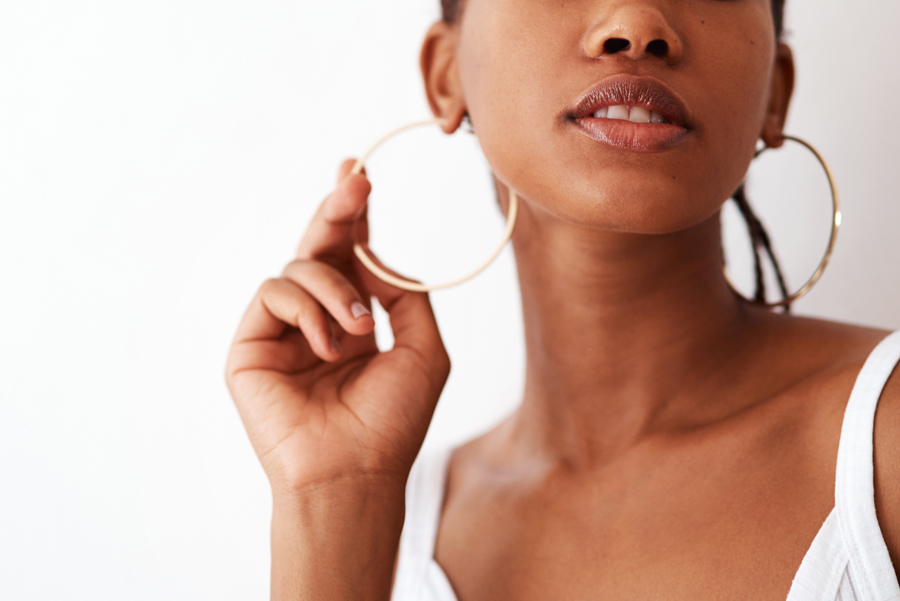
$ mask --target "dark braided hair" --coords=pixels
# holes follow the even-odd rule
[[[789,295],[784,277],[779,263],[772,248],[769,236],[762,223],[752,210],[746,197],[743,184],[742,183],[732,197],[748,226],[754,258],[755,285],[754,302],[766,303],[766,292],[760,250],[765,251],[772,265],[782,298],[786,299]],[[785,312],[789,311],[789,305],[785,305]]]
[[[775,255],[768,235],[762,223],[751,208],[746,196],[743,183],[735,192],[732,197],[748,226],[754,258],[755,285],[754,302],[766,302],[766,289],[762,263],[761,251],[767,255],[772,265],[776,279],[782,298],[786,299],[789,295],[781,267]],[[455,23],[459,18],[463,9],[464,0],[441,0],[442,19],[449,24]],[[781,41],[783,34],[785,0],[771,0],[771,4],[776,40]],[[790,311],[790,305],[785,305],[784,312]]]

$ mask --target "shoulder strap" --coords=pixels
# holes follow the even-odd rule
[[[792,582],[787,601],[821,601],[826,600],[855,601],[855,596],[838,597],[838,593],[846,575],[847,565],[849,560],[841,534],[839,522],[836,514],[833,510],[827,517],[808,550]]]
[[[875,514],[873,442],[875,413],[880,396],[887,381],[900,359],[900,332],[895,332],[883,340],[871,353],[858,376],[846,408],[839,445],[835,491],[835,507],[841,526],[841,533],[848,550],[852,569],[858,577],[854,583],[860,590],[862,599],[873,601],[900,601],[900,587]]]
[[[437,532],[443,503],[447,466],[452,448],[443,449],[422,452],[416,460],[407,483],[406,498],[406,515],[401,536],[397,570],[392,598],[395,601],[417,600],[422,598],[421,589],[425,581],[429,566],[433,560]]]

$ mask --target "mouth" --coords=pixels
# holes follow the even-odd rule
[[[583,94],[575,106],[565,117],[584,134],[596,141],[614,148],[636,152],[660,152],[673,147],[685,140],[692,130],[684,103],[666,86],[654,78],[617,75],[602,81]]]

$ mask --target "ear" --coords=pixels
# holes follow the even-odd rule
[[[458,70],[458,63],[456,54],[459,34],[458,27],[439,20],[430,28],[423,43],[420,59],[420,65],[426,93],[431,110],[435,117],[446,120],[443,128],[446,133],[452,133],[458,129],[467,112]]]
[[[769,101],[761,137],[767,146],[771,148],[780,147],[783,143],[784,128],[793,91],[795,75],[794,63],[791,49],[785,44],[779,43],[776,50],[775,64],[773,70]]]

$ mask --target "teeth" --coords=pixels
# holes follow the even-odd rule
[[[646,123],[663,124],[670,123],[663,116],[655,112],[650,111],[646,108],[637,106],[631,107],[624,105],[615,105],[601,108],[592,115],[595,118],[604,118],[618,120],[627,120],[636,123]]]
[[[615,106],[610,106],[608,109],[608,113],[607,118],[611,119],[628,120],[629,118],[629,110],[627,106],[623,105],[617,105]]]
[[[629,121],[636,123],[649,123],[651,118],[650,111],[645,108],[636,106],[631,108],[629,116]]]

